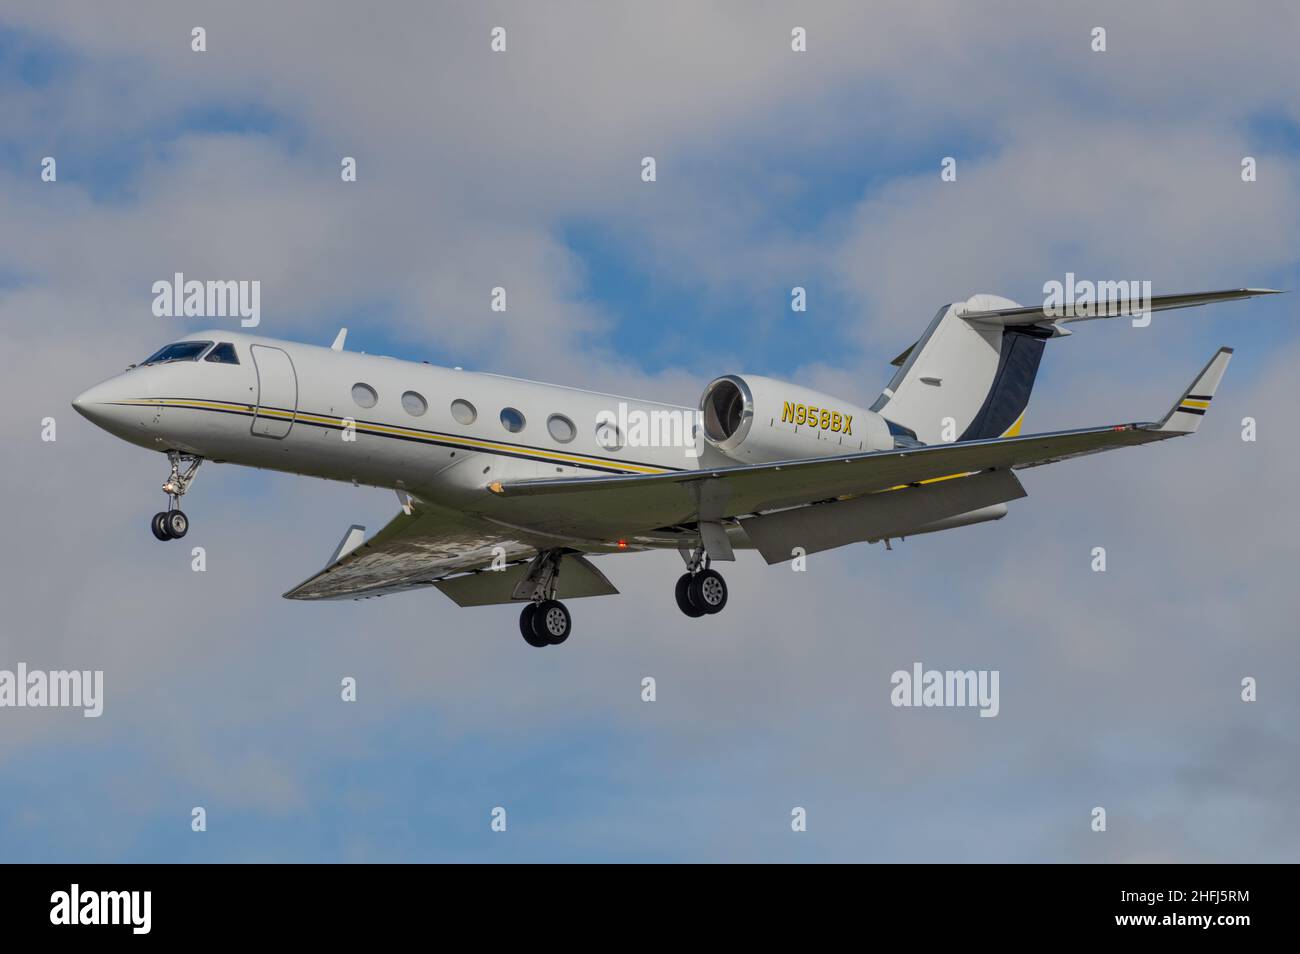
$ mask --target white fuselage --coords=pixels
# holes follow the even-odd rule
[[[438,507],[491,510],[493,495],[483,491],[494,482],[589,475],[662,473],[731,463],[692,432],[695,409],[512,378],[211,329],[177,340],[234,344],[239,364],[217,363],[200,358],[135,367],[88,390],[73,402],[83,415],[123,439],[159,451],[178,451],[207,459],[400,490]],[[639,416],[686,422],[684,441],[628,441],[626,433],[611,441],[611,425]],[[519,412],[524,425],[509,430],[501,417],[506,408]],[[569,422],[548,426],[553,414]],[[462,408],[459,420],[453,413],[453,403]]]

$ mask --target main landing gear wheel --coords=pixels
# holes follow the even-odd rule
[[[532,647],[541,648],[549,645],[549,640],[534,633],[533,622],[538,607],[537,603],[530,602],[523,609],[520,616],[520,631],[525,641]]]
[[[689,573],[683,575],[677,582],[675,590],[676,601],[682,612],[689,617],[695,618],[720,612],[726,605],[728,593],[724,579],[716,570],[704,569],[693,574]]]
[[[560,566],[565,555],[571,552],[560,547],[538,552],[516,589],[519,594],[531,592],[530,602],[523,608],[520,618],[520,629],[524,639],[530,646],[539,648],[564,643],[571,633],[572,619],[568,609],[556,599]]]
[[[572,623],[570,614],[563,603],[553,599],[543,601],[538,605],[533,617],[532,624],[535,635],[546,640],[549,645],[561,645],[570,635]]]
[[[550,599],[534,603],[530,603],[522,610],[520,618],[520,630],[526,642],[536,648],[561,644],[570,636],[572,625],[571,615],[563,603]]]
[[[723,578],[716,570],[705,569],[691,578],[687,590],[688,598],[692,605],[698,608],[705,614],[716,614],[725,607],[728,595],[727,587]]]
[[[688,617],[697,618],[705,614],[705,610],[697,607],[691,600],[690,589],[693,579],[691,573],[686,573],[677,581],[675,589],[676,600],[680,610]]]

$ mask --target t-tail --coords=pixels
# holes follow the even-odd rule
[[[914,433],[924,444],[1011,437],[1020,433],[1047,340],[1072,334],[1065,324],[1083,320],[1140,316],[1154,312],[1279,293],[1271,289],[1247,288],[1152,297],[1145,301],[1113,301],[1080,313],[1063,313],[1050,305],[1024,307],[1006,298],[982,293],[940,309],[919,339],[892,362],[899,369],[871,408],[897,427]]]

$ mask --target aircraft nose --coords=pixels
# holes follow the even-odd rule
[[[108,418],[111,407],[116,399],[114,382],[110,380],[96,385],[82,392],[72,402],[73,408],[84,417],[98,425],[102,425]]]

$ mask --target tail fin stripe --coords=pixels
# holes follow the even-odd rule
[[[1002,338],[999,365],[991,387],[981,407],[959,440],[970,440],[1002,437],[1022,418],[1029,400],[1046,342],[1041,336],[1008,328]]]

